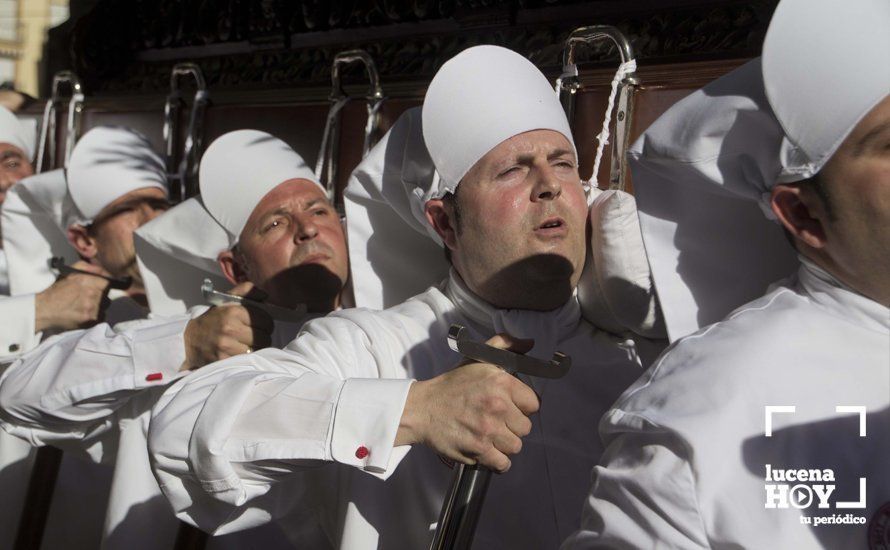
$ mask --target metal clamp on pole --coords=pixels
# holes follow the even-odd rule
[[[466,550],[470,548],[492,474],[491,470],[475,465],[456,464],[451,488],[443,504],[430,550]],[[550,361],[546,361],[494,347],[470,340],[467,329],[457,324],[450,326],[448,337],[449,347],[469,359],[496,365],[511,374],[519,374],[554,379],[564,377],[571,368],[571,357],[556,351]]]
[[[607,109],[604,131],[606,135],[601,137],[598,158],[607,135],[613,102],[617,99],[617,107],[610,175],[610,189],[624,189],[626,185],[627,163],[625,153],[629,145],[629,137],[632,125],[634,94],[640,83],[636,70],[635,57],[629,41],[616,27],[605,25],[596,25],[575,29],[566,40],[563,52],[563,73],[557,81],[557,90],[570,123],[573,119],[577,92],[582,89],[576,61],[577,47],[582,44],[590,45],[601,40],[611,41],[619,52],[622,64],[617,75]],[[592,178],[596,179],[596,174],[599,164],[597,160]]]
[[[163,133],[168,177],[171,199],[180,201],[198,194],[198,183],[197,179],[202,142],[204,114],[210,98],[206,83],[200,68],[196,63],[177,63],[171,71],[170,84],[170,91],[165,104]],[[179,81],[184,77],[190,77],[194,80],[196,88],[184,143],[181,152],[177,146],[180,113],[185,103]]]
[[[214,306],[219,306],[232,303],[246,307],[258,309],[264,311],[274,320],[293,323],[300,323],[305,321],[305,316],[307,312],[307,307],[303,304],[291,309],[253,300],[243,297],[215,290],[213,282],[209,279],[204,279],[201,287],[202,295],[208,304]]]
[[[330,97],[331,104],[324,129],[319,153],[316,164],[315,175],[327,191],[329,199],[334,203],[336,182],[341,109],[352,99],[342,88],[341,73],[345,66],[355,62],[362,63],[370,83],[365,97],[367,101],[367,118],[365,128],[362,153],[363,159],[376,142],[379,124],[379,111],[385,99],[383,93],[377,69],[372,57],[364,50],[356,49],[338,53],[334,58],[331,69],[332,90]]]
[[[81,118],[85,96],[79,79],[75,73],[65,70],[55,74],[52,81],[51,96],[44,109],[39,138],[35,172],[39,173],[59,167],[56,160],[57,116],[56,112],[57,106],[63,99],[60,92],[62,85],[67,84],[70,88],[70,96],[68,100],[68,108],[64,160],[62,166],[67,167],[70,156],[81,129]]]

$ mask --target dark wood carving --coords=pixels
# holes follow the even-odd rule
[[[558,74],[563,40],[573,28],[593,24],[616,24],[631,40],[639,61],[653,63],[750,57],[757,54],[776,0],[602,0],[586,2],[567,0],[102,0],[77,22],[72,40],[74,67],[92,94],[161,93],[167,89],[170,69],[177,61],[192,60],[199,62],[212,89],[255,89],[328,85],[330,61],[337,52],[357,46],[368,50],[377,62],[384,83],[425,82],[445,60],[468,46],[483,43],[502,44],[526,55],[547,73]],[[614,61],[616,55],[605,43],[584,55],[592,63]]]

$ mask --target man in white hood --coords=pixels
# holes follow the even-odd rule
[[[285,323],[273,332],[273,322],[263,310],[230,304],[210,308],[200,305],[185,313],[185,306],[157,315],[166,293],[181,296],[199,290],[203,278],[182,268],[190,265],[202,268],[207,276],[224,277],[243,295],[256,285],[275,306],[292,309],[302,305],[313,316],[335,309],[348,271],[345,242],[338,216],[301,158],[283,142],[263,132],[244,130],[226,134],[210,145],[201,162],[200,183],[204,202],[192,198],[137,231],[140,246],[168,253],[162,262],[173,267],[162,282],[144,262],[139,270],[117,270],[151,282],[146,288],[153,318],[67,333],[49,340],[11,366],[0,382],[0,420],[7,431],[35,443],[48,443],[90,453],[94,460],[116,463],[103,537],[103,548],[169,548],[178,527],[149,470],[145,439],[148,428],[148,412],[163,385],[206,363],[278,342],[279,347],[294,337],[301,323]],[[133,251],[133,223],[127,249]],[[255,164],[246,165],[242,159],[251,158]]]
[[[0,204],[1,206],[9,189],[20,180],[33,174],[34,170],[32,165],[34,144],[33,137],[11,111],[4,107],[0,107]]]
[[[144,295],[138,276],[129,289],[108,291],[108,277],[123,278],[134,274],[133,230],[167,208],[163,162],[153,152],[143,136],[122,128],[100,127],[85,134],[74,149],[66,175],[60,170],[28,178],[15,187],[4,208],[5,240],[8,250],[12,289],[16,294],[50,286],[36,296],[36,324],[40,328],[41,299],[62,286],[70,297],[73,291],[83,295],[68,302],[55,298],[47,306],[56,312],[66,312],[70,318],[67,326],[56,326],[64,330],[92,324],[106,307],[100,304],[107,292],[109,299],[105,316],[111,324],[145,316]],[[67,544],[75,547],[98,545],[104,514],[104,505],[112,472],[67,455],[63,459],[44,538],[47,545]],[[82,258],[75,266],[93,275],[71,274],[51,285],[54,276],[49,267],[49,257],[57,254],[71,259]],[[42,394],[31,403],[52,409],[53,398]],[[42,438],[20,433],[16,435],[33,445],[42,443]],[[63,334],[47,339],[43,345],[51,347]],[[83,310],[90,303],[93,311],[78,311],[78,300]],[[15,371],[12,366],[3,373],[4,379]],[[85,312],[93,316],[79,321]],[[4,433],[14,432],[8,424]],[[39,348],[33,354],[42,354]]]
[[[671,269],[655,277],[670,328],[682,334],[701,317],[738,307],[729,317],[677,341],[605,416],[599,428],[608,446],[601,465],[596,467],[583,521],[569,548],[886,548],[890,535],[890,437],[890,117],[890,4],[883,0],[827,1],[781,0],[771,22],[760,57],[672,107],[632,148],[634,176],[648,251]],[[765,296],[743,305],[745,293],[761,291],[776,268],[794,260],[797,251],[797,273],[773,286]],[[720,201],[722,222],[707,224],[714,201]],[[713,269],[711,251],[724,259],[725,278]],[[723,296],[699,283],[710,280],[725,284]],[[758,205],[779,225],[766,220]]]
[[[337,483],[321,487],[316,494],[326,502],[317,509],[332,546],[343,548],[418,548],[427,546],[452,474],[438,456],[509,472],[492,482],[476,537],[481,547],[539,548],[556,546],[573,528],[582,502],[584,481],[602,449],[589,428],[642,369],[635,342],[607,335],[582,320],[574,290],[584,264],[587,205],[568,122],[546,78],[526,58],[500,47],[482,46],[468,49],[445,64],[430,84],[422,112],[423,136],[440,178],[411,194],[404,207],[423,212],[431,231],[447,248],[454,269],[443,283],[383,312],[349,309],[312,322],[283,350],[270,349],[220,362],[171,387],[153,411],[150,447],[157,476],[178,515],[208,530],[224,533],[281,518],[281,524],[297,530],[302,525],[287,515],[303,503],[293,494],[295,473],[320,463],[329,463],[296,480],[317,481],[335,468]],[[575,366],[564,380],[522,382],[489,365],[474,364],[451,370],[462,358],[448,347],[445,337],[452,322],[465,325],[476,339],[489,339],[500,333],[535,340],[522,342],[503,336],[492,341],[548,360],[558,349],[574,357]],[[538,393],[545,403],[534,423],[527,417],[538,410]]]
[[[16,292],[10,286],[9,268],[5,245],[0,244],[0,364],[8,362],[38,344],[41,333],[77,328],[97,319],[105,285],[93,277],[77,275],[61,279],[55,284],[29,292]],[[11,112],[5,108],[0,107],[0,206],[5,203],[8,194],[15,184],[22,180],[33,176],[32,160],[34,147],[34,133]],[[86,264],[81,262],[77,267],[84,270],[92,269]],[[4,236],[2,219],[0,219],[0,238]],[[18,207],[18,202],[14,199],[12,208]],[[58,174],[48,177],[63,177]],[[11,294],[17,295],[13,297],[5,297]]]

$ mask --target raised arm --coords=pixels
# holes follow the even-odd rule
[[[6,430],[37,445],[75,441],[98,436],[109,424],[108,419],[137,392],[150,387],[167,384],[178,376],[184,359],[183,332],[191,316],[184,314],[173,317],[123,323],[114,328],[104,323],[90,329],[71,331],[50,338],[12,364],[0,378],[0,422]]]
[[[385,478],[409,449],[393,446],[410,381],[397,353],[405,348],[408,336],[387,330],[375,330],[373,347],[367,330],[344,318],[328,318],[309,323],[303,333],[284,350],[268,349],[214,363],[176,383],[164,395],[153,410],[149,442],[153,466],[163,490],[179,516],[209,531],[224,532],[246,528],[268,521],[268,517],[255,517],[249,513],[253,499],[264,497],[263,509],[272,511],[273,517],[287,510],[296,499],[276,497],[288,487],[293,474],[320,463],[334,462],[358,468]]]

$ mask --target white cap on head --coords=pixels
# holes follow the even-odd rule
[[[54,256],[64,257],[69,264],[79,259],[76,252],[67,241],[65,228],[79,219],[80,215],[68,192],[64,169],[58,169],[25,178],[11,188],[2,206],[3,248],[8,260],[10,291],[13,295],[28,294],[42,291],[55,281],[55,274],[49,269],[49,259]]]
[[[17,118],[17,116],[8,109],[4,107],[0,106],[0,143],[7,143],[21,149],[29,162],[33,161],[36,136],[36,128],[31,120],[25,123]]]
[[[143,188],[155,187],[166,191],[166,176],[164,162],[153,150],[147,138],[134,130],[122,127],[102,126],[92,129],[82,136],[73,149],[67,172],[69,192],[81,215],[80,223],[89,223],[107,206],[115,200],[132,191]]]
[[[166,315],[184,312],[190,307],[205,303],[201,291],[201,283],[206,278],[210,278],[217,288],[227,288],[229,284],[224,277],[217,261],[218,255],[229,247],[227,233],[206,210],[200,197],[193,197],[179,204],[137,229],[134,238],[137,260],[152,313]]]
[[[460,181],[477,161],[502,142],[516,135],[533,130],[546,129],[562,133],[574,149],[574,142],[568,120],[550,82],[528,59],[513,51],[502,47],[486,45],[470,48],[453,57],[440,68],[430,83],[423,105],[423,136],[431,157],[440,176],[436,189],[431,189],[428,198],[439,198],[455,190]]]
[[[809,178],[819,171],[857,124],[879,103],[890,94],[890,3],[886,0],[782,0],[775,10],[763,46],[763,77],[768,100],[787,137],[795,147],[783,164],[783,182]]]
[[[227,232],[231,247],[236,244],[252,212],[266,194],[283,182],[294,179],[309,180],[323,188],[300,155],[283,141],[265,132],[254,130],[238,130],[223,135],[210,144],[203,155],[200,166],[199,183],[202,197],[207,210]]]
[[[775,184],[809,178],[821,168],[856,125],[890,90],[890,48],[885,30],[890,21],[890,5],[884,0],[853,0],[843,3],[781,0],[768,32],[763,55],[676,103],[639,138],[629,153],[644,240],[671,341],[719,320],[743,304],[762,295],[771,283],[794,272],[799,262],[770,209],[770,191]],[[833,45],[855,44],[855,53],[848,50],[843,58],[828,54],[820,42],[826,39]]]

